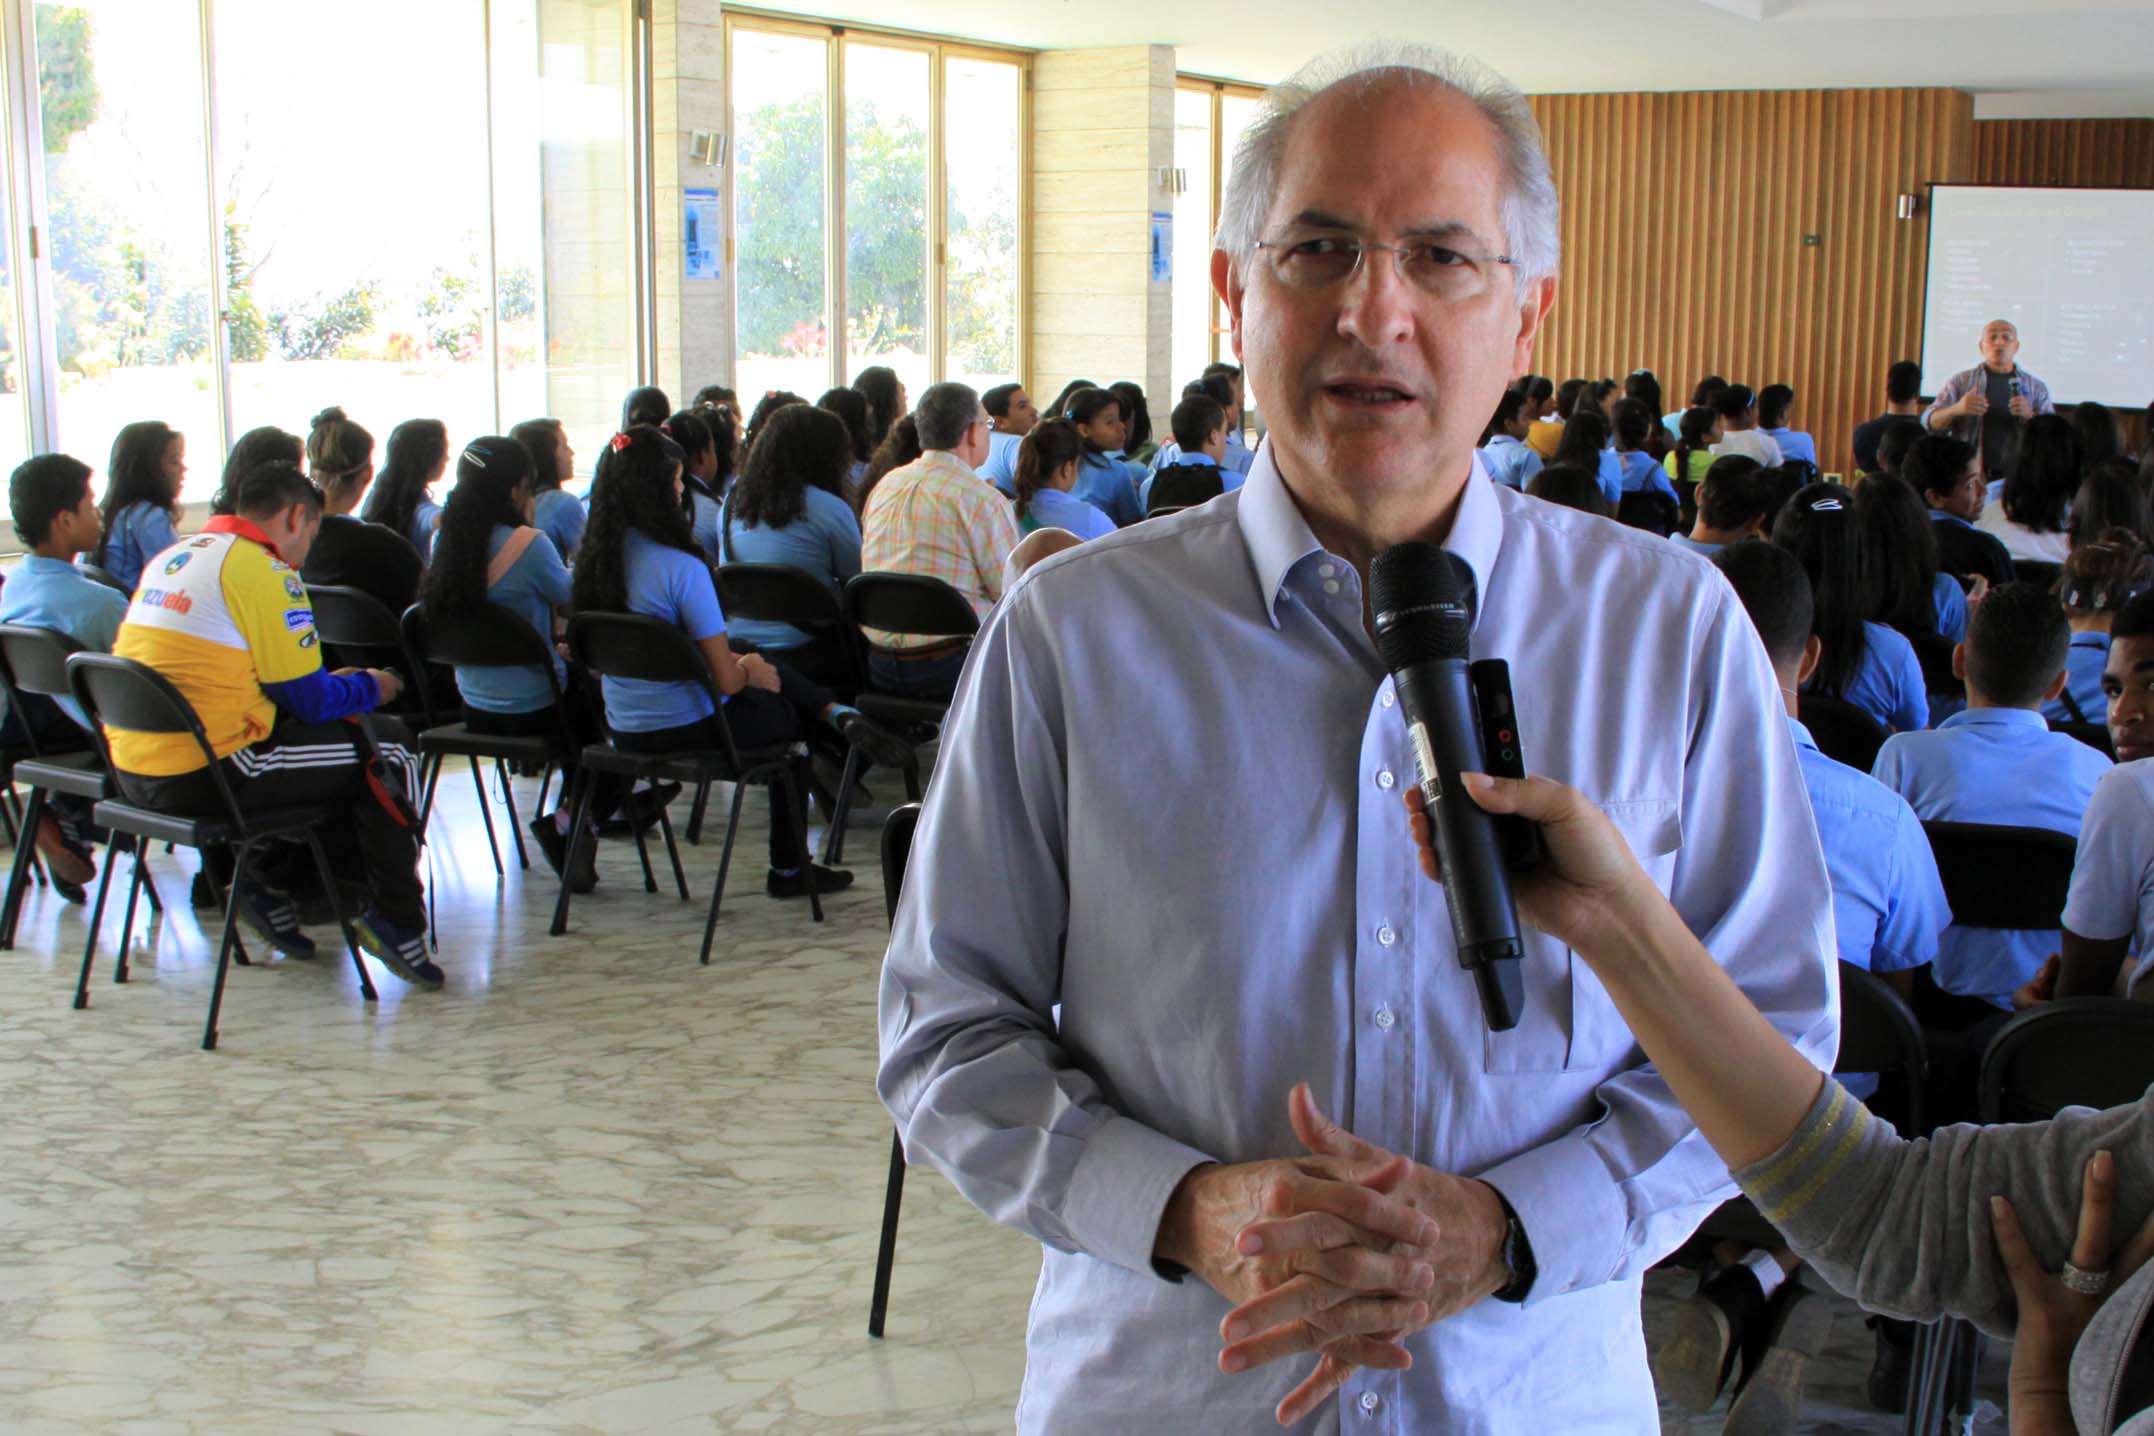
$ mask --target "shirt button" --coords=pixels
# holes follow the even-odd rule
[[[1328,562],[1319,565],[1319,576],[1326,579],[1332,579],[1336,577],[1338,571],[1335,565]]]
[[[1394,929],[1387,923],[1378,928],[1377,937],[1380,944],[1385,947],[1390,947],[1394,945],[1397,939],[1397,935]]]
[[[1394,788],[1396,781],[1394,774],[1389,770],[1382,770],[1377,776],[1377,784],[1382,789],[1388,791]]]
[[[1360,1395],[1358,1404],[1364,1413],[1375,1413],[1381,1405],[1381,1398],[1374,1392],[1366,1391]]]
[[[1397,1018],[1389,1007],[1378,1008],[1374,1016],[1374,1021],[1380,1029],[1388,1031],[1395,1025]]]
[[[1380,699],[1381,706],[1387,709],[1392,708],[1396,702],[1395,694],[1390,688],[1382,692]]]
[[[1341,585],[1335,580],[1326,580],[1322,585],[1325,592],[1330,595],[1337,595],[1341,590]]]

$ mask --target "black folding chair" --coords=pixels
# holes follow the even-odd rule
[[[1889,735],[1888,731],[1865,711],[1845,701],[1820,694],[1805,693],[1799,696],[1799,718],[1826,755],[1866,773],[1871,772],[1878,751]]]
[[[322,645],[345,656],[375,660],[366,666],[390,667],[405,679],[405,688],[391,711],[415,732],[434,725],[439,720],[426,670],[408,643],[397,614],[372,595],[354,587],[308,583],[307,591]]]
[[[2016,581],[2035,584],[2047,590],[2054,588],[2061,571],[2061,564],[2053,562],[2015,558],[2011,560]]]
[[[133,835],[137,846],[157,840],[202,851],[226,845],[235,853],[235,868],[226,900],[217,968],[201,1046],[214,1051],[228,968],[235,951],[238,898],[259,846],[271,840],[303,839],[309,848],[343,935],[366,1002],[378,997],[367,972],[337,884],[320,843],[319,828],[343,816],[325,805],[300,805],[243,811],[191,705],[169,680],[138,662],[110,655],[78,652],[67,660],[67,673],[74,696],[94,723],[100,750],[111,768],[106,728],[153,734],[186,734],[195,742],[213,781],[222,813],[206,816],[173,814],[113,797],[98,801],[93,811],[95,822],[113,832]],[[114,868],[108,860],[101,880],[73,1005],[85,1009],[98,928]],[[138,862],[129,901],[130,912],[145,875]],[[118,981],[125,981],[126,950],[123,946]]]
[[[421,820],[423,833],[430,816],[442,768],[449,757],[464,756],[468,762],[498,878],[504,871],[480,762],[492,758],[521,868],[530,866],[509,774],[510,764],[547,773],[575,750],[575,739],[554,665],[555,649],[520,616],[502,605],[487,603],[471,614],[445,620],[428,614],[423,603],[408,608],[400,624],[403,643],[416,669],[431,663],[452,667],[535,668],[545,673],[559,732],[525,737],[478,733],[463,722],[436,721],[415,736],[421,757]],[[539,802],[542,809],[547,789],[542,785]]]
[[[1984,1124],[2045,1121],[2071,1105],[2103,1109],[2137,1102],[2154,1082],[2154,1007],[2114,997],[2058,1000],[2016,1015],[1996,1031],[1984,1053],[1979,1080],[1979,1116]],[[1979,1363],[1981,1336],[1971,1323],[1949,1318],[1921,1330],[1906,1432],[1915,1436],[1959,1429],[1974,1409],[1974,1372]]]
[[[893,1132],[885,1201],[868,1326],[870,1338],[882,1339],[895,1252],[906,1166],[901,1135]],[[893,810],[883,828],[881,854],[886,903],[886,920],[893,923],[921,810],[917,802]]]
[[[2037,931],[2058,928],[2069,887],[2077,844],[2072,836],[2043,828],[1934,821],[1921,824],[1931,845],[1955,926]]]
[[[4,900],[0,905],[0,949],[13,949],[23,903],[27,873],[35,870],[35,839],[51,792],[95,801],[113,796],[111,781],[100,752],[92,745],[77,751],[44,753],[33,728],[25,722],[25,731],[36,757],[20,759],[12,765],[11,782],[29,785],[30,796]],[[34,694],[53,699],[71,695],[66,669],[67,658],[81,647],[69,635],[38,627],[0,624],[0,687],[11,710],[19,711],[21,694]],[[156,886],[145,875],[141,881],[153,914],[163,912]],[[133,905],[130,901],[122,937],[122,968],[132,929]],[[139,869],[144,857],[137,843],[134,860]],[[116,861],[116,851],[108,850],[107,862]],[[85,744],[92,742],[86,730],[82,735]]]
[[[884,572],[864,572],[848,582],[845,593],[846,608],[857,627],[911,636],[967,640],[978,631],[978,618],[969,599],[948,583],[930,576]],[[946,700],[924,699],[869,688],[863,688],[854,705],[867,717],[884,725],[916,749],[936,736],[950,704]],[[857,744],[850,749],[837,803],[826,837],[824,861],[830,865],[840,861],[852,793],[869,760]],[[903,770],[908,799],[917,802],[923,797],[917,753]]]
[[[718,715],[718,748],[659,755],[624,752],[610,742],[586,745],[580,756],[569,850],[550,933],[565,933],[571,894],[567,875],[573,872],[579,844],[593,840],[587,829],[599,774],[613,774],[634,781],[732,782],[735,786],[699,960],[707,965],[745,794],[750,785],[777,784],[780,798],[796,814],[805,810],[789,763],[791,744],[739,750],[724,719],[724,703],[702,654],[680,630],[654,616],[584,612],[571,619],[567,635],[572,658],[595,676],[663,683],[694,683],[703,687]],[[801,866],[807,880],[813,920],[821,923],[823,915],[804,823],[797,834]],[[659,819],[681,899],[688,900],[689,893],[669,817],[661,807]],[[634,830],[647,893],[658,891],[644,836],[639,826]]]
[[[2051,719],[2048,724],[2051,731],[2064,734],[2114,759],[2115,754],[2112,736],[2104,723],[2066,721]]]
[[[1933,633],[1905,633],[1918,658],[1927,694],[1950,696],[1964,701],[1966,694],[1964,681],[1953,672],[1953,655],[1956,645],[1950,640]]]

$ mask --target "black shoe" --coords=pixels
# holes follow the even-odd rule
[[[354,933],[363,949],[405,981],[414,985],[437,989],[443,985],[445,974],[428,956],[424,929],[406,929],[370,908],[353,921]]]
[[[873,721],[856,712],[841,714],[838,729],[850,744],[859,749],[872,762],[881,766],[901,770],[916,761],[914,748],[902,739],[882,728]]]
[[[549,865],[559,878],[568,862],[568,837],[561,832],[551,816],[542,816],[531,821],[529,826]],[[577,846],[573,871],[568,885],[573,893],[582,894],[592,892],[597,884],[594,854],[595,843],[587,840]]]
[[[773,898],[784,899],[808,896],[809,891],[806,875],[800,871],[781,873],[774,869],[766,875],[766,894]],[[850,886],[855,876],[849,871],[815,865],[812,869],[815,879],[817,896],[828,896]]]
[[[651,788],[638,790],[631,794],[616,814],[598,825],[600,834],[607,836],[627,835],[636,830],[649,828],[657,822],[661,811],[669,807],[683,789],[678,782],[663,782]]]
[[[1743,1379],[1723,1424],[1723,1436],[1794,1436],[1801,1416],[1804,1384],[1808,1365],[1822,1354],[1830,1333],[1832,1313],[1826,1299],[1791,1278],[1775,1294],[1767,1334],[1758,1353],[1745,1350]]]
[[[1666,1340],[1652,1353],[1651,1366],[1660,1396],[1687,1411],[1702,1412],[1711,1408],[1729,1379],[1746,1334],[1763,1325],[1768,1306],[1755,1274],[1741,1264],[1711,1270],[1701,1282],[1698,1292],[1675,1311]]]
[[[1870,1317],[1865,1322],[1875,1333],[1875,1355],[1867,1382],[1868,1399],[1875,1410],[1902,1414],[1907,1406],[1911,1382],[1915,1328],[1912,1323],[1881,1317]]]
[[[316,955],[316,946],[299,927],[297,910],[287,895],[270,888],[259,880],[250,876],[239,889],[237,895],[238,918],[267,943],[293,958],[308,959]]]

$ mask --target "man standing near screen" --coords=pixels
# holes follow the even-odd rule
[[[1922,421],[1930,430],[1947,432],[1978,449],[1986,476],[2002,478],[2016,449],[2020,426],[2034,415],[2054,412],[2049,389],[2041,380],[2015,363],[2020,344],[2016,326],[2006,319],[1994,319],[1985,327],[1979,347],[1984,362],[1952,377],[1938,392]]]

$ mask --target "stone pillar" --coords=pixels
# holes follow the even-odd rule
[[[731,256],[726,251],[732,200],[725,167],[708,164],[691,153],[691,137],[698,131],[726,134],[729,130],[724,74],[724,33],[720,0],[652,0],[653,221],[655,228],[656,383],[682,408],[703,385],[730,382],[733,365]],[[702,241],[715,248],[722,262],[716,279],[686,279],[685,190],[709,189],[718,191],[719,230]]]

